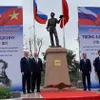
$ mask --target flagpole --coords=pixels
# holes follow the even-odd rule
[[[62,18],[63,26],[63,47],[66,48],[66,46],[65,35],[64,22],[64,18]],[[61,1],[62,7],[62,15],[63,13],[63,1],[61,0],[62,2]]]
[[[33,30],[34,42],[34,53],[37,52],[36,41],[36,36],[35,31],[36,33],[35,28],[35,23],[34,10],[34,0],[32,0],[33,7],[32,5],[33,9],[32,7],[33,11]]]
[[[66,47],[65,38],[65,34],[64,23],[64,17],[63,19],[63,45],[65,49]]]
[[[36,36],[35,31],[36,33],[35,28],[35,20],[33,18],[33,27],[34,39],[34,52],[37,52],[36,43]]]
[[[78,39],[79,51],[79,62],[81,58],[81,54],[80,56],[81,53],[80,46],[80,37],[79,28],[79,24],[78,27]]]

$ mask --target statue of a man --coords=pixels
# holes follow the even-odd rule
[[[54,43],[53,34],[55,36],[56,46],[58,47],[60,47],[59,42],[59,41],[56,29],[56,24],[59,24],[61,19],[63,18],[63,15],[60,15],[59,19],[60,17],[59,21],[57,18],[54,18],[55,14],[54,12],[51,12],[51,17],[48,21],[47,26],[46,30],[47,29],[48,32],[49,30],[50,37],[51,47],[54,47],[55,46]]]

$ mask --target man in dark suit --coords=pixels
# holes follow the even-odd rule
[[[24,51],[24,57],[23,58],[22,57],[20,62],[21,72],[22,73],[22,89],[23,89],[23,93],[26,94],[26,89],[25,88],[27,84],[27,93],[30,93],[30,75],[32,74],[30,73],[30,58],[28,58],[28,55],[29,54],[28,51]],[[28,83],[26,84],[26,83]]]
[[[41,76],[41,73],[43,70],[42,60],[39,58],[38,59],[38,54],[36,53],[34,53],[34,58],[31,59],[31,67],[32,81],[32,91],[34,94],[35,87],[37,82],[37,92],[40,92]]]
[[[96,59],[95,57],[94,63],[95,71],[97,75],[99,80],[99,85],[100,83],[100,51],[99,49],[98,54],[99,55]],[[100,89],[99,90],[100,92]]]
[[[91,83],[90,79],[91,67],[91,63],[89,59],[87,59],[86,55],[87,57],[86,53],[83,53],[82,57],[83,55],[83,58],[80,62],[80,69],[82,72],[82,77],[83,81],[84,91],[88,90],[86,88],[86,79],[87,77],[88,89],[90,92],[91,88]]]

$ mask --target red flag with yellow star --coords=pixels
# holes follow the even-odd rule
[[[60,23],[60,27],[63,28],[65,26],[69,19],[69,13],[68,4],[66,0],[62,0],[62,11],[64,16],[61,21]]]
[[[20,7],[0,7],[0,26],[7,25],[19,25],[23,24],[23,18],[22,15],[23,17],[22,13],[23,15],[22,8]]]

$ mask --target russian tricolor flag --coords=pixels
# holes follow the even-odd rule
[[[78,21],[79,25],[100,25],[100,13],[98,8],[94,8],[94,11],[91,6],[90,8],[84,7],[79,7],[78,10]]]
[[[42,24],[46,24],[46,22],[48,18],[49,17],[45,14],[44,14],[38,10],[36,0],[33,0],[34,8],[34,18],[38,23]]]

